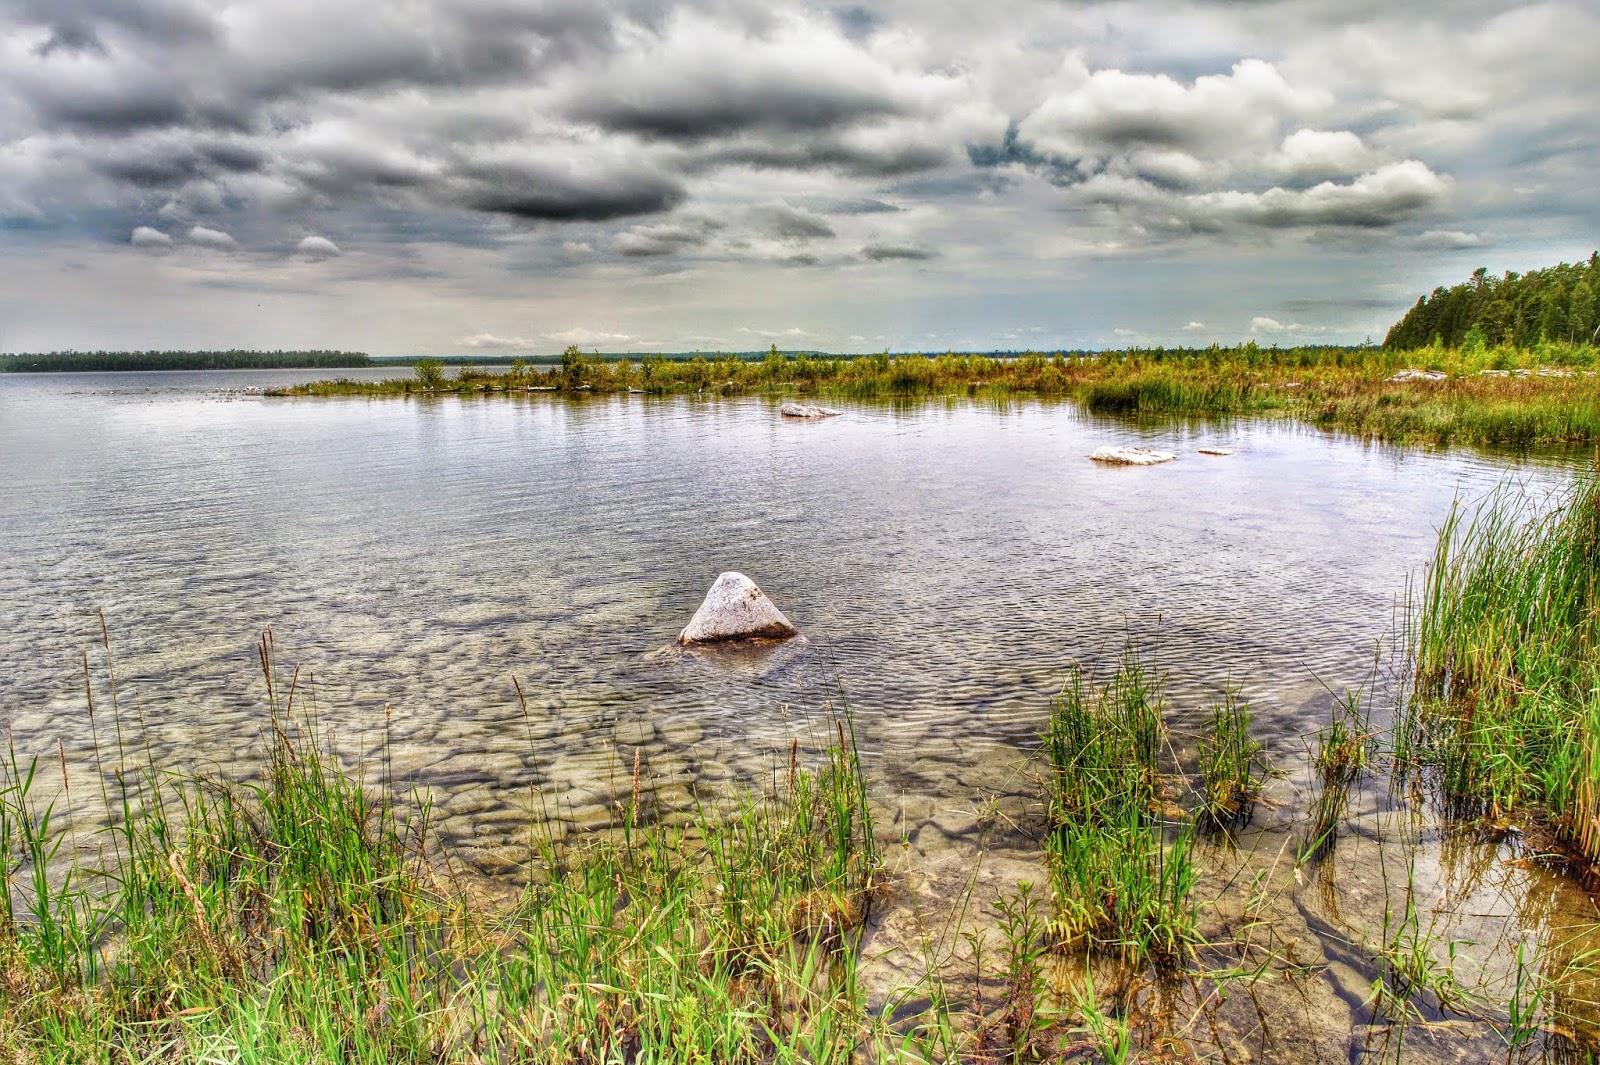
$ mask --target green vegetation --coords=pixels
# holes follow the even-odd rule
[[[242,350],[212,351],[109,351],[0,355],[0,372],[77,372],[305,368],[362,368],[373,364],[366,354],[324,350],[302,351],[264,351]]]
[[[1497,279],[1480,267],[1467,282],[1447,288],[1440,287],[1420,300],[1389,332],[1384,346],[1403,350],[1433,345],[1475,352],[1502,345],[1525,348],[1544,342],[1576,344],[1600,342],[1600,251],[1581,264],[1563,264],[1522,274],[1508,272]]]
[[[1324,857],[1335,845],[1339,825],[1347,814],[1350,789],[1371,761],[1375,742],[1361,692],[1352,690],[1342,698],[1334,697],[1329,725],[1316,733],[1316,749],[1309,766],[1312,776],[1309,826],[1296,848],[1298,862],[1307,863]]]
[[[464,367],[453,376],[317,381],[275,391],[280,396],[405,396],[423,393],[466,396],[533,393],[576,395],[634,392],[654,394],[827,396],[869,401],[952,396],[991,398],[1030,396],[1073,399],[1096,413],[1160,416],[1264,415],[1296,418],[1315,425],[1387,440],[1522,446],[1600,443],[1600,348],[1545,343],[1530,349],[1392,351],[1374,348],[1264,349],[1252,344],[1237,348],[1151,349],[1097,355],[996,357],[982,355],[819,357],[770,354],[759,362],[731,356],[677,360],[647,357],[636,362],[600,360],[570,348],[557,368],[533,372],[526,366],[504,373]],[[1436,371],[1440,379],[1389,380],[1405,369]]]
[[[38,805],[39,764],[11,757],[0,773],[0,1056],[20,1062],[239,1061],[302,1062],[844,1062],[879,1029],[857,980],[860,933],[876,893],[880,862],[848,721],[816,769],[792,761],[781,784],[696,811],[686,828],[641,823],[637,777],[631,800],[618,803],[617,827],[561,852],[531,816],[533,879],[522,901],[505,916],[472,904],[470,892],[430,843],[429,808],[365,786],[325,751],[271,679],[270,641],[262,642],[271,696],[265,774],[257,784],[170,777],[128,762],[119,722],[110,829],[95,860],[60,850],[68,840],[49,805]]]
[[[1202,784],[1202,802],[1195,815],[1202,826],[1216,830],[1225,830],[1245,824],[1250,820],[1264,780],[1265,768],[1261,760],[1262,745],[1250,736],[1253,714],[1236,689],[1226,690],[1223,702],[1214,708],[1208,731],[1199,744],[1199,767]]]
[[[42,795],[49,770],[10,751],[0,771],[0,1059],[25,1063],[353,1062],[728,1065],[890,1063],[969,1065],[1065,1060],[1190,1060],[1206,1027],[1226,1047],[1216,1014],[1236,985],[1299,980],[1308,970],[1285,949],[1252,939],[1265,920],[1268,871],[1252,879],[1241,929],[1214,941],[1204,937],[1194,825],[1170,799],[1187,787],[1169,745],[1160,683],[1130,650],[1101,683],[1076,669],[1052,706],[1043,736],[1046,893],[1025,882],[993,903],[1002,949],[985,954],[982,931],[969,932],[972,992],[964,997],[941,950],[926,949],[927,968],[885,988],[867,936],[900,886],[882,854],[850,715],[838,717],[825,748],[804,758],[797,744],[767,780],[709,796],[668,818],[643,799],[640,763],[620,786],[612,824],[559,845],[536,801],[529,807],[527,885],[514,904],[491,906],[439,848],[428,804],[342,765],[295,702],[298,681],[276,682],[269,635],[260,646],[268,690],[262,774],[249,783],[162,773],[119,717],[94,730],[105,814],[86,835]],[[1464,1007],[1470,994],[1455,981],[1454,951],[1419,912],[1410,884],[1403,909],[1386,909],[1381,939],[1369,951],[1374,1007],[1396,1031],[1431,1009]],[[1552,1017],[1568,1017],[1572,987],[1591,973],[1590,956],[1519,955],[1504,1020],[1472,1010],[1516,1047],[1547,1044]],[[1230,691],[1201,745],[1202,817],[1224,797],[1253,797],[1261,779],[1246,701]],[[1372,743],[1358,700],[1339,701],[1316,764],[1347,790]]]
[[[1054,929],[1061,945],[1110,954],[1135,963],[1149,960],[1168,971],[1179,967],[1198,939],[1191,892],[1198,874],[1192,860],[1193,825],[1183,821],[1169,844],[1163,814],[1166,803],[1158,761],[1167,741],[1159,686],[1130,650],[1115,673],[1102,686],[1089,682],[1078,669],[1054,702],[1044,744],[1050,767],[1047,790],[1051,829],[1046,846],[1058,906]]]
[[[1600,478],[1590,475],[1553,509],[1541,512],[1523,495],[1503,490],[1470,514],[1457,507],[1445,526],[1421,587],[1414,641],[1415,693],[1401,727],[1402,753],[1434,771],[1447,801],[1459,813],[1499,818],[1528,808],[1544,812],[1560,838],[1591,863],[1600,862]]]

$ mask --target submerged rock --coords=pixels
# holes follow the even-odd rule
[[[1214,446],[1207,446],[1196,449],[1199,454],[1213,456],[1232,456],[1235,452],[1233,448]]]
[[[829,408],[791,402],[780,405],[779,412],[782,417],[801,419],[822,419],[840,416],[842,412]]]
[[[1390,383],[1399,383],[1419,381],[1433,382],[1445,380],[1448,376],[1445,372],[1433,370],[1402,369],[1385,380]]]
[[[753,580],[739,572],[725,572],[720,575],[708,592],[702,604],[678,638],[679,645],[692,645],[751,639],[785,639],[798,635],[798,631]]]
[[[1140,447],[1107,446],[1098,449],[1089,456],[1093,461],[1117,465],[1153,465],[1174,460],[1176,456],[1172,452],[1161,451]]]

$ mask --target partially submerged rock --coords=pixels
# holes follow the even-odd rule
[[[1142,466],[1158,464],[1174,460],[1175,454],[1143,447],[1106,446],[1098,449],[1089,456],[1093,461],[1116,465],[1135,465]]]
[[[780,406],[779,412],[781,416],[789,418],[814,420],[839,416],[842,412],[829,408],[814,405],[786,402]]]
[[[1445,380],[1449,377],[1445,372],[1433,370],[1404,369],[1397,372],[1386,380],[1390,383],[1419,382],[1432,382]]]
[[[1235,452],[1233,448],[1214,446],[1205,446],[1197,449],[1199,454],[1213,456],[1232,456]]]
[[[684,646],[750,639],[785,639],[798,635],[798,631],[753,580],[739,572],[725,572],[720,575],[708,592],[702,604],[678,638],[678,643]]]

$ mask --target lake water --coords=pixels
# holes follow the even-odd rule
[[[1425,562],[1454,499],[1477,499],[1511,476],[1544,493],[1570,478],[1568,461],[1385,447],[1282,422],[1147,424],[1093,417],[1066,403],[859,405],[824,423],[786,422],[767,399],[486,397],[397,400],[263,398],[258,390],[318,373],[250,372],[0,376],[0,450],[8,476],[0,507],[0,723],[22,751],[63,752],[77,774],[93,755],[83,697],[83,653],[106,700],[98,610],[110,629],[121,706],[138,709],[160,761],[248,776],[264,716],[255,640],[270,625],[284,670],[296,667],[321,719],[353,757],[378,757],[387,736],[393,774],[433,796],[447,842],[488,874],[514,871],[530,788],[553,800],[573,826],[599,823],[637,751],[662,802],[684,801],[692,787],[762,771],[847,698],[893,829],[924,855],[964,836],[949,811],[1025,794],[1028,752],[1070,664],[1108,665],[1131,639],[1167,675],[1180,738],[1228,683],[1244,688],[1279,764],[1300,765],[1307,737],[1326,717],[1330,692],[1371,679],[1408,577]],[[808,637],[773,652],[746,656],[662,654],[721,570],[752,575]],[[1148,469],[1106,468],[1086,457],[1102,444],[1140,444],[1177,451],[1178,461]],[[1303,812],[1301,782],[1286,772],[1262,821],[1285,827]],[[1230,458],[1197,455],[1209,443],[1237,449]],[[530,704],[519,712],[512,676]]]

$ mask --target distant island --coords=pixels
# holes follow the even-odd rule
[[[0,373],[143,371],[308,368],[359,368],[374,365],[366,353],[325,350],[298,351],[294,350],[261,351],[236,349],[208,351],[77,351],[0,355]]]

